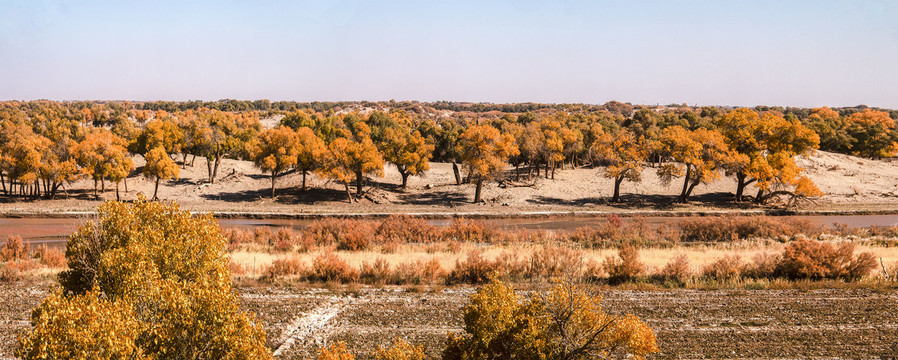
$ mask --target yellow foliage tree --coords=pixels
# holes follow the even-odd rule
[[[74,156],[84,173],[94,180],[95,197],[97,190],[97,182],[101,183],[105,192],[105,183],[107,179],[116,183],[116,198],[119,199],[118,185],[134,168],[134,164],[126,149],[127,142],[104,128],[90,133],[79,143],[74,146],[73,150]]]
[[[386,348],[377,347],[374,357],[375,360],[424,360],[426,357],[423,346],[419,345],[413,345],[398,337],[393,340],[393,344]]]
[[[302,190],[306,191],[307,185],[306,179],[309,172],[321,169],[326,163],[325,159],[327,154],[327,148],[323,140],[315,135],[314,131],[307,127],[299,127],[296,131],[299,148],[298,149],[298,155],[296,167],[302,174]]]
[[[616,316],[605,313],[600,304],[601,297],[588,295],[583,289],[570,283],[558,283],[550,293],[525,301],[510,287],[498,281],[482,286],[472,298],[464,313],[465,333],[459,336],[451,335],[443,355],[443,360],[514,359],[579,359],[610,358],[624,353],[635,359],[644,359],[646,355],[658,351],[653,331],[633,315]]]
[[[237,297],[231,284],[228,258],[224,251],[226,243],[214,218],[208,214],[195,216],[173,204],[147,202],[142,199],[134,203],[107,202],[98,208],[99,217],[81,227],[70,239],[66,252],[69,269],[60,274],[61,292],[48,298],[33,312],[31,332],[22,339],[18,355],[26,359],[124,359],[271,359],[271,353],[265,345],[265,333],[250,314],[239,310]]]
[[[296,164],[299,154],[300,144],[296,132],[290,128],[285,126],[280,126],[277,128],[267,129],[261,132],[259,136],[248,144],[248,152],[255,165],[264,171],[271,174],[271,197],[275,197],[276,178]]]
[[[361,195],[363,182],[365,174],[383,174],[384,158],[371,139],[365,135],[367,131],[362,131],[354,139],[338,138],[328,145],[329,154],[328,162],[323,171],[325,175],[343,182],[351,203],[353,200],[348,184],[355,178],[356,193]],[[355,124],[364,130],[368,127],[363,123]]]
[[[855,155],[871,158],[882,158],[895,156],[898,151],[898,131],[895,120],[891,118],[887,112],[868,109],[864,109],[864,111],[850,115],[846,121],[849,132],[856,142],[851,146],[851,153]]]
[[[750,109],[742,108],[731,111],[717,119],[716,125],[732,150],[739,154],[740,160],[738,165],[729,170],[727,174],[734,174],[737,180],[736,201],[742,201],[744,189],[753,182],[759,190],[755,200],[763,203],[772,193],[766,196],[764,192],[785,186],[794,186],[801,178],[801,169],[795,164],[794,157],[798,155],[807,155],[819,146],[819,136],[804,126],[795,118],[786,118],[776,113],[765,112],[762,116]]]
[[[665,181],[669,181],[675,177],[684,176],[684,181],[679,201],[686,202],[695,187],[701,183],[707,184],[717,180],[721,177],[720,169],[731,169],[740,165],[745,161],[743,157],[730,150],[723,137],[719,132],[700,128],[693,131],[687,130],[679,126],[664,128],[658,141],[659,146],[658,150],[662,157],[677,163],[665,163],[658,168],[658,175]]]
[[[383,147],[385,159],[396,166],[402,178],[401,187],[406,188],[407,184],[407,180],[410,175],[414,175],[419,176],[429,169],[429,160],[434,149],[434,145],[428,143],[418,131],[412,131],[407,127],[403,126],[399,127],[387,128],[384,132],[384,140]]]
[[[603,174],[604,177],[613,179],[614,183],[614,188],[611,202],[620,202],[620,185],[625,180],[636,182],[642,181],[641,175],[647,153],[644,139],[641,138],[637,139],[634,134],[626,130],[622,130],[615,136],[603,136],[594,146],[594,156],[600,160],[608,164]]]
[[[469,175],[476,183],[474,202],[480,202],[483,182],[498,177],[506,167],[508,158],[519,153],[514,137],[510,134],[501,134],[496,128],[485,125],[476,125],[470,127],[460,135],[456,149],[463,164]]]
[[[179,169],[177,165],[170,157],[164,148],[160,147],[156,147],[147,152],[145,156],[146,163],[143,170],[144,177],[155,178],[154,193],[152,199],[157,201],[158,187],[161,180],[176,179],[179,177]]]

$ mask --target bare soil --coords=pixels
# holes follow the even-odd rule
[[[434,162],[423,177],[410,177],[407,189],[400,189],[400,175],[393,166],[387,164],[383,176],[368,177],[358,202],[349,203],[342,183],[312,175],[308,179],[309,190],[301,191],[301,173],[288,173],[277,180],[277,198],[270,198],[270,178],[247,161],[224,160],[219,170],[219,178],[214,185],[207,183],[207,167],[203,158],[192,161],[188,157],[188,165],[181,169],[180,179],[161,183],[159,191],[160,199],[179,202],[183,208],[198,211],[287,214],[402,213],[467,213],[518,214],[530,212],[610,211],[615,212],[640,211],[666,212],[687,211],[730,211],[780,208],[784,203],[775,201],[766,207],[746,203],[738,204],[731,202],[736,185],[733,178],[725,177],[711,184],[698,186],[690,204],[674,203],[681,187],[679,180],[665,185],[650,166],[644,170],[642,183],[623,182],[622,188],[623,204],[608,203],[613,189],[612,181],[602,176],[603,168],[558,169],[553,179],[545,179],[544,174],[528,177],[525,168],[517,178],[513,168],[508,168],[506,181],[485,183],[483,204],[472,204],[474,189],[472,184],[455,185],[451,164]],[[809,176],[827,195],[812,202],[800,203],[797,208],[808,210],[833,210],[898,211],[898,164],[887,161],[877,161],[820,151],[810,157],[797,160]],[[106,184],[106,191],[95,198],[93,194],[93,181],[82,180],[68,186],[59,199],[34,201],[0,196],[0,213],[8,216],[86,211],[92,211],[101,201],[116,198],[114,184]],[[154,180],[141,177],[143,159],[135,156],[137,169],[127,181],[128,191],[120,184],[120,196],[126,200],[136,199],[140,193],[152,197]],[[755,190],[749,187],[746,194],[753,194]]]
[[[634,313],[655,330],[661,352],[650,359],[775,359],[788,358],[819,359],[894,358],[898,353],[898,317],[894,314],[898,304],[898,292],[857,289],[825,289],[821,290],[683,290],[673,291],[605,290],[603,304],[609,313]],[[424,345],[431,358],[437,358],[448,333],[460,332],[463,324],[462,312],[474,287],[427,289],[372,288],[327,290],[268,287],[249,287],[240,290],[243,308],[256,313],[265,327],[272,350],[281,348],[290,337],[293,342],[278,358],[313,358],[320,347],[335,341],[345,341],[359,359],[370,359],[377,346],[387,346],[396,336]],[[17,337],[27,331],[30,312],[52,289],[51,285],[19,283],[0,285],[0,357],[10,357]]]

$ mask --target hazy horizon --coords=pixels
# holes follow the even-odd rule
[[[671,2],[651,1],[637,3],[536,1],[424,3],[402,1],[383,3],[357,1],[315,2],[164,1],[142,4],[90,1],[73,4],[61,1],[0,1],[0,100],[215,101],[222,99],[289,101],[444,101],[506,103],[516,102],[601,104],[613,100],[641,105],[672,104],[735,106],[868,106],[898,109],[898,24],[898,3],[881,1],[836,2],[796,1]]]

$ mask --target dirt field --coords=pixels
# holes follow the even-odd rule
[[[613,290],[605,293],[603,304],[612,313],[633,312],[655,330],[661,353],[651,357],[655,359],[779,359],[786,358],[821,359],[894,358],[898,353],[898,322],[895,311],[898,306],[898,291],[842,290],[733,290],[704,291],[694,290],[664,291]],[[460,331],[462,310],[474,288],[468,287],[424,290],[412,292],[392,288],[380,289],[344,289],[336,292],[314,289],[295,289],[254,287],[241,289],[243,308],[258,313],[268,334],[270,347],[282,358],[312,358],[320,346],[338,340],[345,341],[359,359],[367,359],[377,345],[386,345],[396,336],[425,345],[431,357],[436,357],[447,333]],[[0,285],[0,357],[9,357],[15,343],[15,337],[27,329],[30,310],[48,294],[49,285]]]
[[[612,181],[602,177],[602,168],[584,168],[557,170],[554,181],[538,176],[528,179],[524,170],[521,179],[503,185],[493,182],[484,185],[484,204],[472,204],[474,186],[470,184],[455,186],[450,163],[434,163],[424,177],[410,177],[408,189],[399,189],[400,177],[394,166],[387,165],[383,176],[372,177],[366,182],[364,194],[358,203],[349,204],[342,184],[313,175],[309,179],[310,191],[301,192],[301,174],[290,173],[278,179],[278,198],[270,199],[270,178],[245,161],[225,160],[219,170],[219,180],[214,184],[206,184],[207,171],[204,159],[196,159],[194,165],[181,169],[181,179],[160,184],[160,199],[178,201],[183,208],[200,211],[284,213],[352,213],[463,212],[506,214],[553,211],[688,211],[756,209],[755,205],[731,203],[732,194],[735,190],[735,179],[727,177],[711,184],[697,186],[691,204],[673,204],[681,186],[679,182],[664,184],[650,167],[645,169],[641,183],[624,182],[622,188],[623,204],[608,204],[613,188]],[[809,176],[827,195],[813,203],[803,203],[800,208],[814,210],[898,210],[898,163],[864,159],[821,151],[807,159],[799,159]],[[66,187],[69,198],[55,200],[23,201],[0,196],[0,214],[38,213],[92,210],[101,202],[93,198],[93,181],[83,180]],[[134,160],[138,168],[128,180],[128,191],[124,192],[124,184],[120,187],[122,199],[135,199],[140,192],[152,197],[154,182],[139,175],[144,161],[137,155]],[[107,184],[107,190],[100,199],[115,199],[114,184]],[[513,179],[514,169],[509,169],[509,176]],[[749,188],[746,193],[753,194],[754,190]]]

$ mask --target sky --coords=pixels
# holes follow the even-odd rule
[[[898,108],[898,1],[374,1],[230,1],[98,1],[0,0],[0,100],[179,100],[259,99],[309,101],[364,100],[578,103],[601,104],[611,100],[641,104],[670,104],[752,106],[872,106]]]

